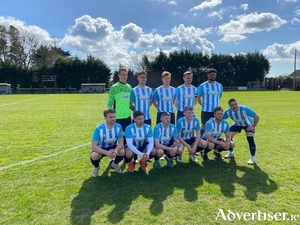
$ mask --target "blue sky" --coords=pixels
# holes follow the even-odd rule
[[[192,52],[196,51],[208,54],[214,53],[230,54],[245,53],[257,51],[261,52],[270,60],[271,68],[268,77],[291,74],[294,68],[295,49],[299,50],[296,57],[300,59],[300,0],[230,0],[208,0],[204,1],[196,0],[61,0],[42,1],[38,0],[12,0],[8,1],[0,0],[0,24],[8,27],[12,25],[20,29],[26,30],[45,42],[49,41],[52,37],[56,37],[58,45],[75,57],[84,58],[89,54],[101,59],[111,68],[116,68],[120,64],[133,69],[138,69],[137,60],[145,54],[152,58],[156,56],[160,49],[166,52],[187,48]],[[297,59],[297,69],[299,69],[300,60]]]

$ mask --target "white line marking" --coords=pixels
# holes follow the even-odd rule
[[[31,101],[42,98],[47,98],[51,96],[54,96],[50,94],[45,96],[35,97],[30,99],[26,99],[13,102],[0,105],[0,107],[3,106],[7,106],[17,104],[24,102]]]
[[[60,154],[66,153],[73,150],[86,146],[92,143],[85,143],[71,148],[62,150],[58,152],[53,153],[48,155],[38,157],[30,160],[26,160],[22,161],[12,164],[7,165],[2,167],[0,167],[0,171],[3,170],[7,169],[20,165],[22,165],[30,163],[44,159],[54,157],[52,156],[56,156]]]

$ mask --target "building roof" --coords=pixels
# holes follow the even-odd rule
[[[294,78],[295,75],[296,78],[300,78],[300,70],[294,70],[296,71],[292,71],[294,72],[289,75],[290,78]]]

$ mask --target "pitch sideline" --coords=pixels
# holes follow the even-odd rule
[[[23,165],[34,162],[44,159],[53,157],[61,154],[66,153],[73,150],[89,145],[90,145],[90,141],[89,143],[82,144],[71,148],[62,150],[48,155],[38,157],[30,160],[26,160],[11,164],[1,167],[0,166],[0,171],[12,168],[13,167],[20,165]]]

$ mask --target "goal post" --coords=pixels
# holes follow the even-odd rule
[[[247,89],[250,90],[265,90],[266,88],[264,82],[248,82],[247,85]]]

